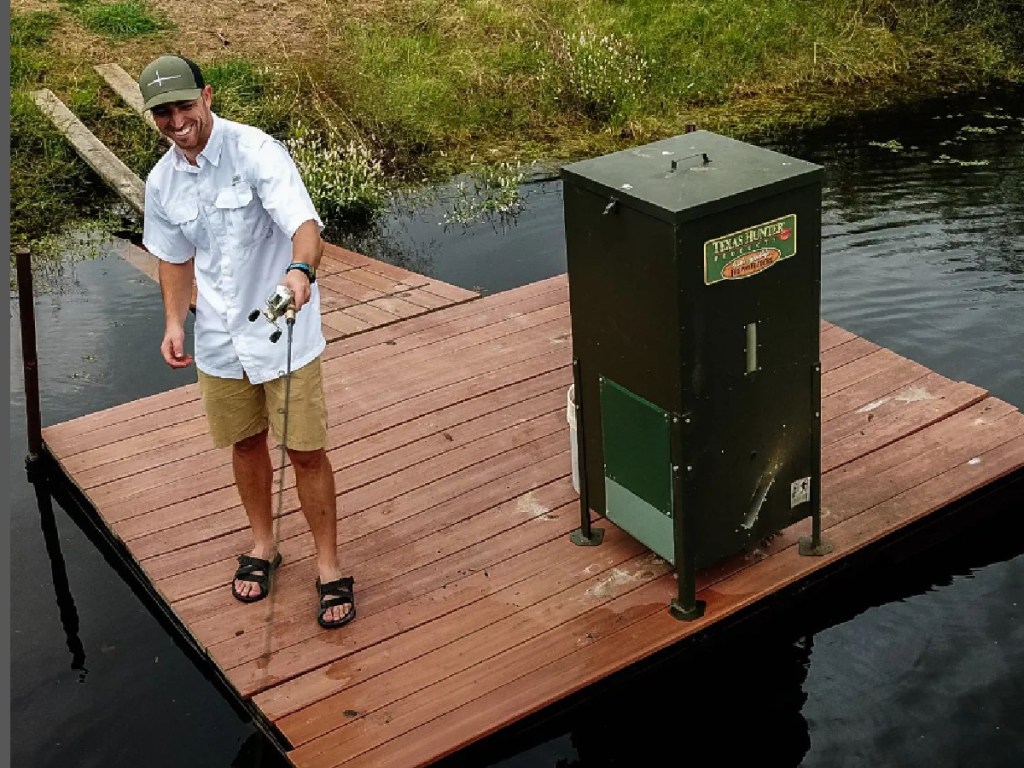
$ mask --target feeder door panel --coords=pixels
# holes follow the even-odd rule
[[[673,512],[669,413],[602,376],[600,380],[600,400],[604,465],[605,513],[608,518],[665,559],[673,560]]]

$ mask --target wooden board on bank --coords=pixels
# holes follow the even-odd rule
[[[100,141],[48,88],[31,92],[31,96],[42,112],[50,118],[56,128],[64,135],[87,164],[136,212],[143,213],[144,185],[137,175]]]
[[[128,73],[116,63],[105,63],[94,66],[94,70],[103,78],[111,89],[134,110],[141,115],[149,127],[159,134],[159,130],[150,112],[145,109],[144,102],[137,80]],[[170,143],[164,136],[165,142]]]
[[[822,322],[822,523],[834,551],[825,557],[800,557],[796,540],[809,532],[809,520],[786,529],[762,550],[730,558],[698,575],[698,597],[708,604],[703,619],[677,622],[666,609],[677,588],[669,565],[605,519],[595,521],[606,533],[600,547],[576,547],[568,537],[579,525],[579,500],[572,488],[565,394],[572,378],[567,279],[563,276],[400,320],[331,342],[323,364],[330,416],[329,449],[338,492],[338,530],[343,567],[355,577],[359,618],[341,631],[320,630],[314,619],[314,551],[288,471],[280,533],[284,563],[275,580],[274,600],[246,606],[233,600],[227,587],[237,556],[251,544],[232,481],[229,452],[211,448],[195,386],[188,386],[46,428],[46,445],[184,628],[252,711],[280,730],[294,766],[424,766],[679,642],[888,537],[975,491],[1024,468],[1024,414],[969,383],[953,381],[829,323]],[[335,276],[370,267],[337,257]],[[386,286],[369,277],[359,285],[378,292]]]

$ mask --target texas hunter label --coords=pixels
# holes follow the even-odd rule
[[[705,285],[709,285],[724,280],[737,280],[755,275],[796,254],[797,228],[797,217],[795,213],[704,242]]]

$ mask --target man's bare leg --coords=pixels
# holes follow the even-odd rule
[[[273,472],[267,439],[267,430],[242,440],[232,447],[233,470],[237,489],[254,535],[254,545],[251,556],[270,561],[275,554],[271,493]],[[255,582],[236,580],[234,584],[237,592],[243,596],[256,596],[262,589]]]
[[[298,495],[302,509],[312,533],[316,550],[317,568],[321,583],[331,582],[341,577],[337,551],[337,510],[335,485],[332,467],[325,450],[299,451],[289,449],[289,455],[295,470]],[[351,610],[351,605],[332,606],[323,617],[329,622],[340,620]]]

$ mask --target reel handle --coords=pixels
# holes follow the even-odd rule
[[[284,311],[284,315],[287,326],[293,326],[295,321],[296,314],[296,310],[293,303],[289,302]],[[282,332],[279,327],[271,334],[270,338],[271,342],[276,342],[280,339]]]

